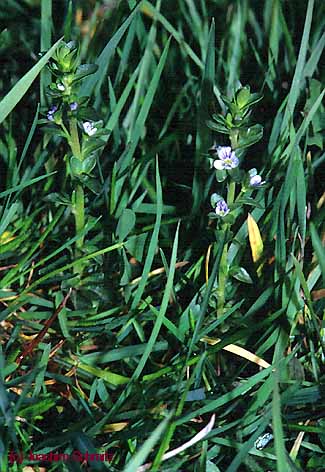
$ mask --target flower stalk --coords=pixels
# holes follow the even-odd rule
[[[235,94],[232,101],[228,97],[222,96],[223,101],[228,108],[226,115],[213,115],[213,121],[208,121],[208,126],[214,130],[229,135],[230,146],[217,146],[216,144],[209,150],[219,158],[213,162],[213,166],[216,170],[216,175],[218,182],[222,182],[228,178],[227,189],[227,196],[226,201],[218,194],[211,195],[211,204],[214,208],[214,212],[208,215],[213,219],[219,219],[220,228],[224,235],[228,239],[231,227],[235,221],[235,215],[231,212],[239,204],[235,201],[236,193],[236,186],[241,183],[240,198],[247,189],[255,189],[260,187],[265,183],[255,169],[251,169],[247,175],[243,177],[243,172],[239,169],[240,159],[243,155],[243,150],[262,139],[263,129],[261,125],[251,125],[249,121],[249,117],[252,106],[262,98],[259,94],[251,94],[249,87],[241,87]],[[228,249],[229,241],[226,240],[222,252],[218,276],[217,301],[217,316],[221,317],[225,311],[227,281],[229,276],[228,257]]]
[[[84,229],[85,223],[85,202],[83,186],[80,182],[77,182],[75,192],[75,200],[73,208],[73,211],[75,219],[75,228],[76,234],[80,233]],[[72,154],[76,157],[81,161],[83,160],[81,150],[78,131],[77,124],[77,120],[74,118],[70,118],[70,143]],[[81,256],[84,239],[82,235],[76,242],[76,256],[77,258]],[[75,273],[82,273],[82,266],[79,264],[74,267]]]
[[[225,296],[226,285],[228,276],[228,243],[226,240],[225,242],[220,262],[218,282],[218,289],[217,316],[220,317],[224,314]],[[227,195],[227,204],[229,208],[231,207],[234,202],[236,189],[236,181],[230,181],[228,186]],[[235,151],[237,147],[238,143],[238,135],[239,134],[235,133],[230,136],[232,150]],[[226,223],[224,230],[226,236],[230,227],[230,223]]]
[[[61,43],[51,60],[49,66],[54,78],[48,89],[48,94],[53,101],[51,107],[44,114],[47,119],[40,120],[40,124],[47,124],[46,129],[53,134],[57,134],[65,139],[70,149],[66,161],[67,173],[71,178],[72,195],[71,200],[71,211],[74,217],[76,236],[84,231],[86,222],[85,193],[86,188],[95,188],[96,184],[91,172],[96,164],[96,153],[105,146],[105,141],[99,138],[106,133],[100,129],[103,125],[102,121],[97,120],[97,113],[89,104],[89,97],[79,97],[79,90],[81,82],[88,76],[96,72],[99,66],[92,64],[80,64],[80,51],[78,45],[75,41]],[[84,236],[78,236],[75,247],[75,258],[80,258],[83,252]],[[76,264],[73,272],[81,276],[84,268],[82,264]]]

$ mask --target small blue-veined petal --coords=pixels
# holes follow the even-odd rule
[[[261,176],[257,174],[258,175],[251,176],[250,179],[250,186],[254,187],[258,187],[262,186],[265,182],[266,181],[262,181],[262,177]]]
[[[219,216],[223,217],[229,213],[229,208],[227,204],[224,200],[219,200],[216,205],[215,209],[215,213]]]
[[[217,149],[217,153],[219,158],[223,160],[227,159],[227,158],[231,157],[232,150],[230,146],[219,146]]]
[[[217,152],[219,159],[214,162],[214,167],[219,170],[224,170],[222,169],[230,170],[236,168],[239,164],[239,160],[236,155],[234,151],[232,151],[231,147],[227,146],[220,146],[217,148]]]
[[[235,154],[235,152],[231,152],[231,153],[230,157],[226,158],[224,161],[225,165],[225,169],[232,169],[238,167],[239,164],[239,160]]]
[[[58,110],[58,107],[54,105],[53,104],[49,110],[48,109],[47,115],[47,119],[50,121],[54,121],[54,115],[53,117],[54,113]]]
[[[83,125],[84,132],[89,136],[93,136],[97,131],[97,128],[90,122],[84,122]]]
[[[221,159],[214,161],[213,166],[218,170],[224,170],[222,169],[230,170],[236,168],[239,164],[239,160],[236,156],[234,152],[232,152],[229,156],[225,157],[222,157]]]
[[[78,106],[78,103],[77,102],[73,102],[69,104],[70,110],[73,111],[77,110]]]

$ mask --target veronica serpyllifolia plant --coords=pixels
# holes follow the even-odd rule
[[[66,139],[69,149],[65,160],[67,165],[67,174],[71,177],[72,185],[71,206],[75,221],[76,235],[83,231],[86,222],[85,201],[85,187],[92,189],[91,173],[96,164],[96,152],[105,145],[105,141],[100,137],[106,134],[102,129],[103,123],[93,108],[88,105],[89,97],[79,96],[80,85],[85,78],[97,71],[98,66],[94,64],[81,64],[78,44],[74,41],[60,43],[48,66],[54,78],[49,86],[47,93],[52,103],[49,109],[45,111],[46,119],[41,119],[40,123],[45,124],[44,131],[51,134],[59,135]],[[76,256],[80,258],[84,241],[82,236],[76,240]],[[82,269],[80,264],[75,266],[75,272],[81,275]]]
[[[219,145],[215,143],[209,150],[212,162],[212,166],[216,172],[216,178],[218,182],[227,181],[227,195],[225,199],[215,192],[211,197],[211,205],[214,211],[209,213],[210,219],[217,219],[217,224],[220,230],[226,233],[226,242],[224,246],[220,263],[217,294],[218,302],[218,317],[224,313],[226,285],[229,270],[227,258],[230,229],[236,218],[236,210],[243,194],[249,188],[253,189],[261,187],[265,183],[255,168],[251,169],[247,174],[240,170],[239,166],[244,157],[247,148],[260,140],[263,134],[263,127],[259,124],[251,124],[250,118],[252,107],[262,98],[260,94],[250,92],[250,88],[245,86],[236,91],[232,100],[223,95],[222,99],[227,110],[225,114],[212,115],[213,120],[208,121],[208,126],[215,131],[227,135],[230,143],[226,145]],[[236,191],[240,185],[240,192]]]

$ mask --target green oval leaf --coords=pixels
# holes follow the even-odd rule
[[[136,218],[135,213],[130,209],[125,209],[122,213],[117,226],[117,234],[120,242],[122,242],[128,235],[132,230],[135,224]]]

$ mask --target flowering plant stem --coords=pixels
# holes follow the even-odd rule
[[[84,191],[81,183],[78,182],[76,185],[75,194],[75,198],[73,210],[74,215],[75,219],[75,229],[77,233],[83,230],[85,225],[85,212],[84,195]],[[79,138],[77,124],[77,120],[74,118],[70,118],[70,145],[73,155],[82,161],[82,156]],[[83,237],[80,237],[76,242],[76,257],[81,257],[81,250],[83,246]],[[82,270],[82,266],[76,264],[74,269],[75,273],[81,274]]]
[[[217,296],[218,297],[217,308],[217,316],[220,317],[224,314],[225,296],[225,292],[228,274],[228,263],[227,259],[228,253],[228,244],[229,243],[225,242],[220,262]],[[227,197],[227,204],[229,208],[234,202],[236,188],[236,184],[234,181],[230,181],[228,188]],[[238,134],[237,129],[234,133],[231,132],[230,135],[231,147],[234,151],[238,145]],[[224,230],[225,236],[227,235],[230,225],[229,223],[224,225]]]

